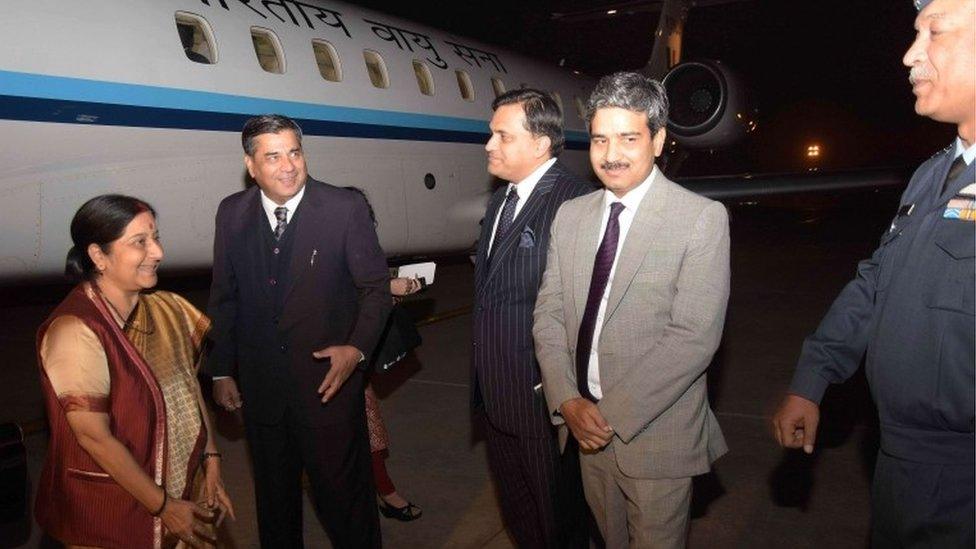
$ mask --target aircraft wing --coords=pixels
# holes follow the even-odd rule
[[[800,174],[786,174],[753,176],[749,175],[691,178],[678,178],[676,182],[691,191],[717,200],[803,193],[882,189],[904,187],[909,180],[910,170],[873,170],[873,171]]]

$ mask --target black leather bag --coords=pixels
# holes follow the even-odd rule
[[[397,304],[392,309],[382,335],[372,356],[370,366],[383,371],[388,370],[410,352],[422,343],[422,339],[410,315],[401,305]]]

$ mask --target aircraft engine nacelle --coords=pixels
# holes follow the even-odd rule
[[[729,146],[756,129],[755,110],[748,100],[747,93],[738,76],[720,61],[708,60],[700,60],[681,63],[670,70],[663,80],[670,106],[667,128],[670,138],[690,148],[713,148]]]

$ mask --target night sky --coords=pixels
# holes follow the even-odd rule
[[[759,111],[759,130],[737,146],[715,151],[694,151],[682,165],[680,176],[806,171],[813,164],[805,155],[807,144],[820,144],[823,154],[815,166],[822,171],[914,166],[950,142],[954,129],[914,115],[913,98],[901,58],[914,37],[912,26],[916,11],[909,0],[832,0],[808,2],[789,0],[757,0],[693,8],[685,29],[683,58],[721,59],[743,77]],[[641,68],[649,55],[658,15],[653,2],[610,2],[603,0],[545,0],[534,2],[501,0],[474,7],[465,2],[444,3],[419,0],[395,3],[367,0],[355,3],[557,63],[597,77],[612,71]],[[614,17],[594,16],[571,22],[555,21],[549,14],[585,10],[611,5],[622,9]]]

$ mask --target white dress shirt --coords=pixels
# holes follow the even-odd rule
[[[556,161],[556,158],[551,158],[540,166],[524,179],[516,184],[510,182],[506,191],[506,195],[514,187],[519,198],[515,208],[513,223],[524,206],[532,192],[541,178]],[[503,206],[498,209],[492,228],[491,237],[489,242],[488,255],[490,255],[501,213],[503,209]]]
[[[603,214],[599,232],[596,236],[601,242],[609,220],[610,205],[615,202],[623,203],[624,208],[619,215],[619,235],[617,248],[606,287],[602,296],[595,323],[588,366],[587,381],[590,392],[597,400],[603,397],[600,381],[599,362],[598,358],[600,337],[613,280],[620,254],[636,212],[658,172],[656,164],[647,178],[635,188],[619,199],[610,190],[605,190],[603,205]]]
[[[274,231],[277,226],[278,222],[274,212],[276,208],[283,206],[287,209],[286,214],[286,222],[290,222],[294,213],[302,199],[305,189],[304,184],[301,189],[291,198],[284,203],[280,205],[276,203],[266,195],[262,189],[260,193],[262,206],[268,218],[271,229]]]

